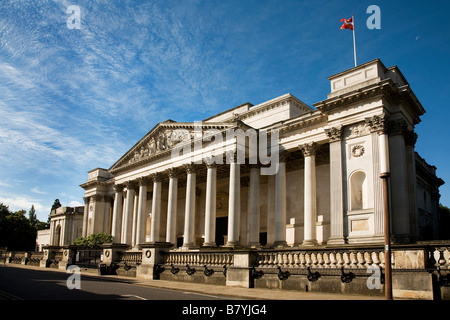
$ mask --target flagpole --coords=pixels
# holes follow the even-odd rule
[[[354,15],[352,14],[353,30],[353,36],[354,52],[354,56],[355,68],[357,65],[356,53],[356,49],[355,32],[355,22]]]

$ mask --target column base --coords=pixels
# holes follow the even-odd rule
[[[227,248],[231,248],[235,249],[238,248],[242,248],[242,246],[239,242],[235,241],[230,241],[228,242],[223,246]]]
[[[183,244],[181,248],[180,246],[180,250],[183,251],[191,250],[195,249],[199,249],[199,246],[198,246],[193,243],[189,243],[187,244]]]
[[[250,248],[257,249],[261,249],[262,247],[260,243],[258,242],[251,242],[253,243],[249,243],[247,247]]]
[[[302,246],[313,246],[317,245],[317,240],[304,240],[302,244]]]
[[[207,248],[213,248],[217,247],[217,244],[214,242],[206,242],[208,243],[204,243],[202,246],[202,247]]]
[[[332,245],[341,245],[346,244],[346,240],[342,237],[337,237],[335,238],[330,238],[327,240],[327,244]]]
[[[286,241],[276,241],[273,243],[273,247],[276,248],[281,248],[286,247],[288,246]]]

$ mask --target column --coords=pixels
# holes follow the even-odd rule
[[[409,208],[407,165],[406,150],[404,134],[406,133],[407,126],[406,121],[401,118],[390,123],[389,140],[389,157],[391,169],[390,171],[391,193],[392,199],[391,203],[392,209],[392,230],[396,241],[403,242],[408,242],[410,237]]]
[[[183,247],[190,248],[194,246],[194,239],[195,217],[195,208],[196,186],[196,171],[197,167],[193,164],[184,165],[187,173],[186,194],[185,217]]]
[[[274,246],[276,247],[287,246],[286,239],[286,159],[287,153],[284,151],[280,152],[279,163],[279,167],[275,177],[275,233]]]
[[[136,240],[136,244],[138,245],[145,242],[146,221],[147,213],[146,205],[147,195],[147,191],[148,179],[144,177],[138,178],[139,190],[139,196],[137,214]]]
[[[124,187],[115,184],[114,189],[115,193],[114,200],[113,214],[112,221],[112,231],[111,233],[113,237],[113,241],[116,243],[120,243],[121,238],[121,234],[122,214],[123,207],[122,200],[122,188]]]
[[[178,180],[178,171],[172,168],[165,171],[169,177],[168,203],[167,214],[167,225],[166,238],[166,242],[176,245],[177,241],[176,236],[177,214],[177,202]]]
[[[250,177],[249,200],[249,238],[248,245],[251,247],[260,247],[259,237],[260,229],[260,180],[260,167],[257,165],[252,165],[250,171]]]
[[[415,196],[417,192],[416,176],[415,153],[415,144],[417,140],[417,134],[413,130],[407,132],[405,136],[406,152],[407,163],[408,189],[408,194],[412,196],[409,197],[409,205],[411,233],[417,241],[417,236],[419,233],[417,219],[418,210]],[[433,233],[438,234],[438,228],[435,228]],[[434,226],[437,227],[436,223],[440,223],[436,218]]]
[[[138,188],[135,192],[134,201],[133,211],[132,226],[132,232],[131,243],[132,247],[135,247],[136,246],[136,242],[137,222],[137,216],[139,200],[139,190]]]
[[[110,195],[106,195],[103,197],[104,205],[104,213],[103,228],[103,232],[110,234],[110,229],[109,229],[111,221],[110,218],[110,214],[112,197]]]
[[[315,155],[317,147],[316,143],[312,142],[300,146],[304,156],[304,226],[304,240],[302,245],[314,245],[317,243],[316,236],[316,183],[315,160]]]
[[[90,197],[83,197],[85,205],[84,206],[83,223],[82,232],[82,236],[85,237],[87,236],[88,232],[88,223],[89,209],[89,205]]]
[[[206,194],[205,221],[205,238],[203,246],[210,247],[215,247],[216,245],[215,235],[216,231],[216,200],[217,178],[217,171],[216,164],[215,163],[211,164],[207,164],[207,171]]]
[[[239,232],[240,210],[240,165],[235,158],[231,159],[230,168],[229,195],[228,228],[228,240],[226,246],[234,247],[239,245]]]
[[[343,180],[342,142],[343,128],[342,126],[338,127],[333,127],[329,129],[324,129],[329,139],[330,165],[330,237],[327,243],[332,244],[345,244],[344,235],[344,229]]]
[[[134,205],[134,197],[135,193],[134,186],[131,181],[129,181],[125,183],[126,195],[126,203],[123,220],[122,241],[122,243],[127,244],[131,244],[132,228],[132,220]]]
[[[153,189],[152,210],[151,227],[150,242],[160,242],[160,226],[161,204],[161,194],[162,190],[161,179],[161,174],[156,174],[152,174],[151,179],[152,177],[153,183]]]

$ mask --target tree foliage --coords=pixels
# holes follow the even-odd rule
[[[105,243],[109,243],[113,242],[113,236],[104,232],[101,232],[101,233],[89,235],[88,237],[80,237],[74,240],[73,244],[76,245],[83,246],[91,248],[95,248],[100,246],[101,244]]]
[[[33,206],[30,210],[29,216],[31,219],[27,218],[25,209],[14,212],[10,212],[9,207],[0,202],[0,247],[6,247],[10,250],[35,250],[37,230],[36,226],[41,224],[36,218]]]

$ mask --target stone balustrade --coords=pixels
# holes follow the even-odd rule
[[[119,258],[117,262],[128,263],[126,264],[134,265],[138,265],[142,263],[142,251],[124,251],[119,254]]]
[[[163,263],[169,265],[173,264],[176,265],[187,265],[185,264],[194,265],[222,266],[226,265],[228,266],[233,265],[233,253],[229,252],[222,252],[218,251],[216,252],[167,252],[163,254]]]
[[[285,268],[307,268],[307,267],[323,269],[340,269],[342,268],[363,269],[373,265],[379,267],[384,268],[384,253],[382,247],[370,249],[344,249],[338,250],[334,249],[330,250],[297,250],[261,251],[257,253],[256,263],[255,267],[266,268],[275,268],[279,266]],[[395,267],[395,259],[393,259],[393,267]]]

